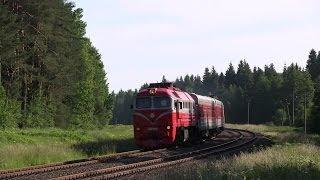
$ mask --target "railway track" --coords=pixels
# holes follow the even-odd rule
[[[233,137],[218,143],[218,139],[199,147],[183,148],[179,148],[175,150],[163,149],[152,151],[143,152],[139,151],[131,151],[108,156],[104,156],[60,163],[46,165],[14,170],[0,171],[0,179],[55,179],[59,180],[80,179],[108,179],[117,178],[129,175],[163,167],[170,166],[189,161],[206,157],[212,155],[216,155],[236,151],[253,143],[256,139],[256,134],[250,131],[231,129],[227,129],[226,132],[232,134]],[[82,168],[79,171],[73,170],[80,167]],[[98,163],[102,166],[97,166]]]
[[[117,160],[120,159],[138,156],[146,155],[151,153],[155,153],[164,151],[167,149],[159,149],[157,150],[144,152],[140,150],[137,150],[125,152],[109,155],[104,156],[100,156],[89,158],[81,159],[70,161],[65,162],[48,164],[44,165],[34,166],[18,169],[5,170],[1,171],[0,172],[0,179],[5,179],[21,177],[25,176],[29,176],[33,174],[50,172],[55,171],[62,170],[79,167],[86,166],[98,163],[107,162],[107,161],[112,162]]]

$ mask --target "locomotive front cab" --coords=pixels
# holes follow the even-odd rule
[[[146,148],[154,148],[159,147],[166,146],[173,143],[174,138],[172,123],[174,108],[174,100],[166,91],[166,89],[161,89],[149,88],[138,93],[135,100],[134,111],[133,115],[134,135],[135,141],[138,146]]]

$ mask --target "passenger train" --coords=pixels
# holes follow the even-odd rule
[[[212,137],[224,130],[225,119],[224,112],[224,106],[222,102],[214,98],[186,92],[181,90],[173,85],[173,83],[152,83],[149,87],[142,90],[136,95],[135,101],[133,107],[133,115],[134,137],[135,143],[142,148],[148,149],[171,146],[177,144],[182,144],[189,141],[198,141],[205,138]]]

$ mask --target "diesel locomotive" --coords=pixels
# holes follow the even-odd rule
[[[133,115],[134,137],[135,143],[142,148],[153,148],[166,147],[177,144],[182,144],[188,141],[198,141],[205,138],[212,137],[224,130],[225,119],[224,114],[224,106],[222,102],[214,98],[199,95],[183,91],[173,85],[173,83],[153,83],[147,88],[140,90],[136,96],[133,108]]]

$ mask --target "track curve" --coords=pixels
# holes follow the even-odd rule
[[[257,137],[255,133],[250,131],[235,129],[226,129],[224,135],[202,145],[187,148],[167,149],[162,149],[143,152],[138,150],[125,152],[107,156],[102,156],[59,163],[36,166],[20,169],[0,171],[0,179],[59,179],[59,180],[92,178],[99,179],[110,179],[124,176],[173,165],[189,161],[194,159],[198,159],[213,155],[221,154],[227,152],[231,152],[254,143]]]

